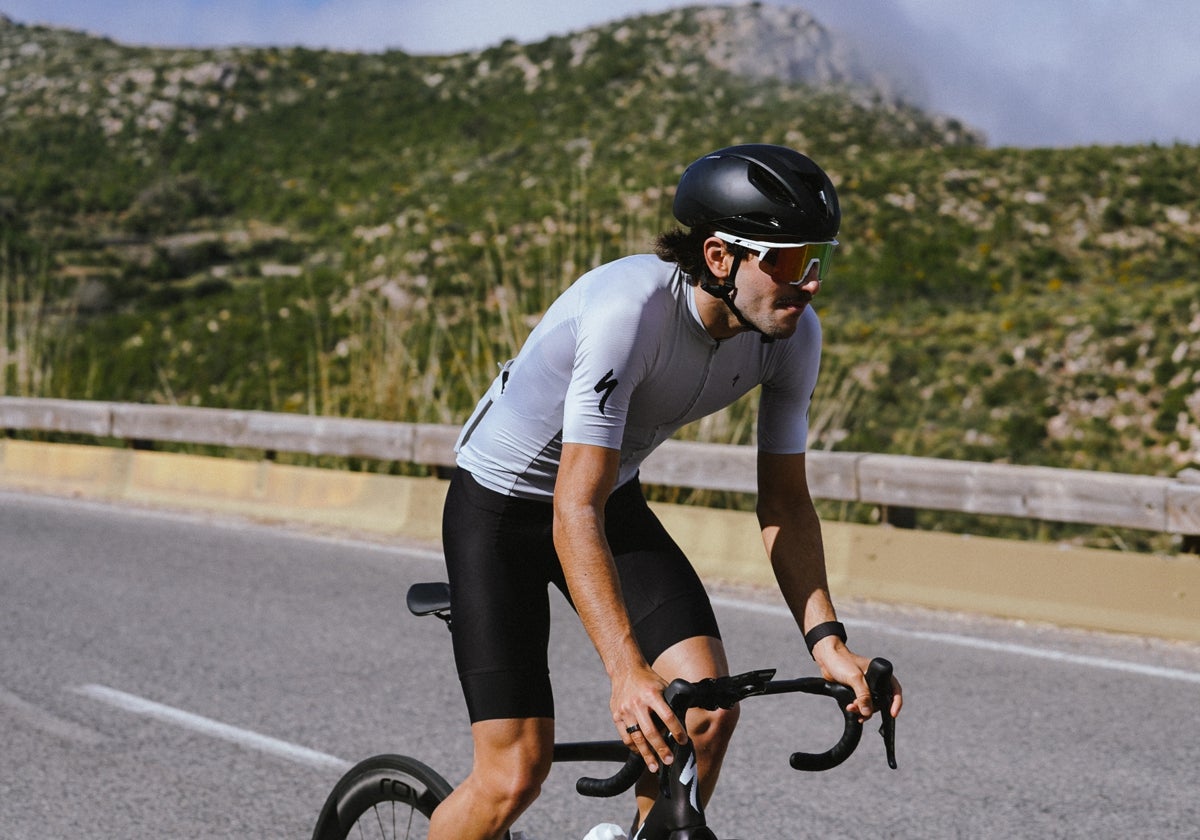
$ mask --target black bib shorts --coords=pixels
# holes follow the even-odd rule
[[[505,496],[483,487],[461,468],[452,479],[444,511],[443,538],[452,602],[452,634],[456,665],[472,723],[482,720],[555,716],[547,653],[550,621],[549,584],[553,584],[570,599],[552,537],[553,512],[551,503]],[[721,638],[708,595],[690,563],[650,509],[635,478],[614,492],[605,506],[606,534],[616,562],[627,610],[644,657],[650,663],[678,641],[699,636]]]

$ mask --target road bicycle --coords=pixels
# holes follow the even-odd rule
[[[345,773],[327,797],[314,830],[313,840],[345,840],[349,837],[422,840],[427,837],[429,816],[453,788],[438,772],[415,758],[387,753],[367,758]],[[776,680],[774,669],[761,669],[737,675],[690,682],[675,679],[663,695],[681,721],[689,708],[726,709],[750,697],[798,692],[833,697],[843,715],[843,732],[835,745],[821,753],[794,752],[789,759],[790,766],[801,771],[824,771],[840,765],[854,752],[861,738],[862,724],[856,714],[845,710],[856,697],[851,687],[816,677]],[[681,745],[668,735],[673,754],[673,763],[659,765],[660,795],[632,840],[715,840],[696,792],[695,756],[690,739]],[[575,787],[582,796],[613,797],[630,789],[646,770],[643,758],[619,740],[556,743],[553,750],[553,762],[620,762],[622,767],[608,778],[581,777]],[[890,716],[892,666],[886,659],[873,659],[866,674],[874,705],[882,717],[881,729],[888,766],[895,770],[895,720]],[[434,615],[450,626],[451,620],[448,583],[415,583],[407,593],[407,606],[415,616]]]

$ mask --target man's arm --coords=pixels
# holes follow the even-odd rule
[[[836,613],[829,593],[820,523],[808,489],[804,453],[784,455],[760,453],[758,457],[758,516],[766,550],[781,591],[802,633],[824,622],[836,620]],[[828,636],[814,644],[813,655],[825,679],[850,685],[857,697],[851,708],[865,718],[874,713],[864,674],[870,660],[854,654],[838,636]],[[900,686],[894,683],[895,699],[891,713],[898,714],[901,704]]]
[[[637,643],[624,602],[619,579],[605,533],[604,508],[614,487],[619,469],[619,451],[602,447],[564,443],[554,496],[554,540],[574,606],[605,667],[612,684],[611,712],[623,740],[639,749],[651,770],[656,770],[656,755],[669,764],[672,754],[650,714],[654,713],[679,741],[686,740],[686,731],[663,698],[664,683],[646,662]],[[643,737],[630,736],[625,728],[637,723]]]

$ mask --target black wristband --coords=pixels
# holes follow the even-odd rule
[[[824,638],[831,636],[837,636],[844,644],[847,639],[845,627],[840,621],[829,621],[816,625],[803,635],[805,642],[811,657],[815,645]]]

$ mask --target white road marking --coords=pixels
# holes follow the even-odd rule
[[[1140,664],[1097,656],[1070,653],[1051,649],[1005,642],[1000,642],[958,634],[905,629],[869,620],[851,620],[847,624],[887,634],[964,647],[1036,658],[1145,676],[1200,684],[1200,673],[1171,668]],[[719,596],[710,596],[714,605],[791,618],[791,613],[786,607],[757,603]]]
[[[349,762],[331,755],[220,722],[101,685],[89,684],[74,688],[76,692],[123,710],[171,724],[205,735],[227,741],[248,749],[254,750],[319,769],[332,769],[343,771],[352,766]]]

